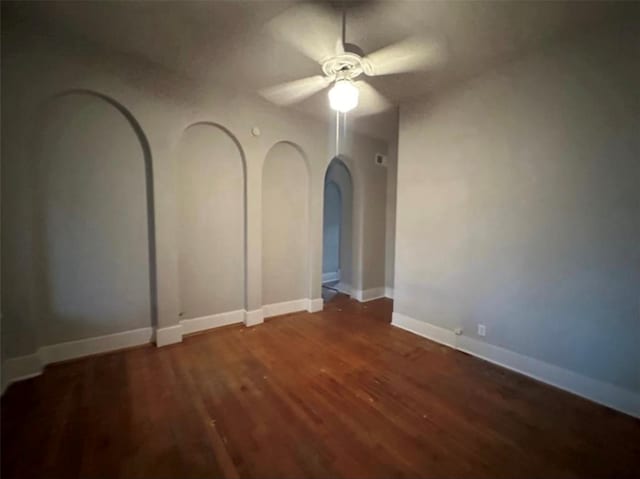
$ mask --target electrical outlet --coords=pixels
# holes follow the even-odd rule
[[[486,336],[486,326],[483,324],[478,324],[477,329],[477,334],[480,336]]]

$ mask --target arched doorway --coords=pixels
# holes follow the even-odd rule
[[[323,298],[329,302],[338,292],[350,294],[352,285],[353,266],[353,250],[352,246],[353,238],[352,228],[353,216],[353,184],[350,171],[343,161],[336,157],[330,162],[325,175],[324,189],[323,240]]]
[[[341,275],[340,260],[340,248],[342,208],[342,201],[340,189],[334,181],[327,181],[324,186],[323,242],[323,284],[328,284],[337,283],[340,279]]]

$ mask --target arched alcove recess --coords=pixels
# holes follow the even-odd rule
[[[34,203],[33,246],[35,261],[35,295],[37,315],[42,321],[41,343],[50,344],[148,327],[157,324],[157,310],[153,173],[150,148],[144,132],[132,114],[121,104],[107,95],[89,90],[69,90],[51,97],[40,107],[32,145],[34,162]]]
[[[354,234],[354,182],[351,171],[345,162],[345,158],[335,157],[330,161],[325,174],[325,195],[328,185],[335,184],[340,194],[340,221],[339,256],[338,260],[340,276],[340,280],[336,287],[341,291],[350,294],[352,288],[355,287],[354,278],[356,256],[354,253],[356,249],[354,243],[356,238]],[[323,254],[323,273],[329,273],[325,269],[325,258]],[[326,197],[323,202],[326,206]],[[323,240],[326,239],[323,234]]]
[[[246,188],[245,157],[237,138],[223,126],[209,122],[198,122],[187,127],[183,132],[177,147],[178,184],[178,276],[180,310],[182,319],[197,318],[225,312],[241,310],[245,308],[245,300]]]
[[[286,140],[275,144],[268,152],[263,165],[262,182],[262,294],[263,305],[309,298],[309,278],[310,242],[309,221],[310,171],[306,156],[299,146]]]

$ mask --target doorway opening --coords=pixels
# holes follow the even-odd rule
[[[324,188],[323,243],[322,293],[325,303],[331,301],[340,293],[350,295],[352,280],[353,262],[352,247],[353,189],[350,171],[343,161],[336,157],[329,164],[325,177]]]

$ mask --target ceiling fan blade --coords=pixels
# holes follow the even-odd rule
[[[326,87],[331,83],[331,79],[320,75],[309,77],[281,84],[261,90],[260,95],[273,103],[283,106],[289,105],[298,102],[307,98]]]
[[[445,60],[445,51],[441,44],[433,39],[419,36],[413,36],[399,42],[383,48],[375,52],[368,55],[364,58],[365,64],[365,73],[370,76],[384,75],[423,70],[437,66]]]
[[[361,80],[354,82],[359,91],[359,104],[349,115],[357,117],[377,114],[392,107],[392,103],[385,97],[367,82]]]
[[[341,22],[336,13],[313,4],[301,4],[288,9],[269,22],[267,28],[276,38],[286,42],[310,58],[319,63],[326,59],[336,55],[336,45],[342,51],[342,43]]]

